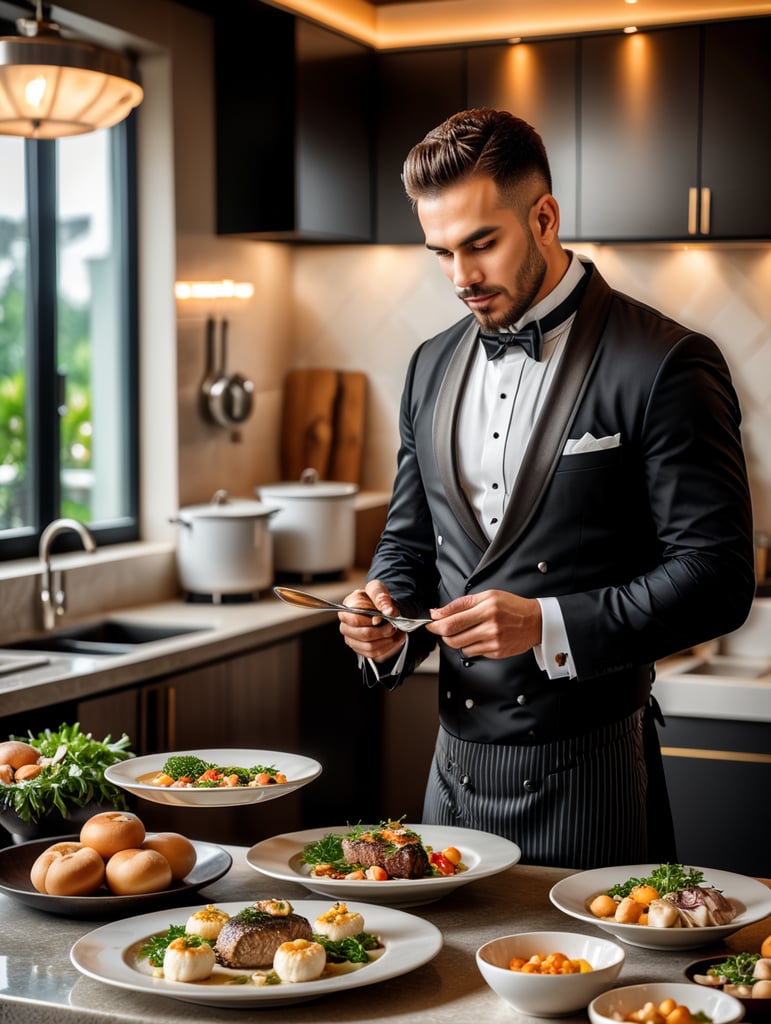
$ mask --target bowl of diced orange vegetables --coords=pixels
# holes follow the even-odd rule
[[[528,932],[499,937],[487,942],[476,951],[476,963],[484,979],[497,995],[519,1012],[533,1016],[546,1017],[562,1016],[582,1011],[600,993],[609,989],[620,972],[625,959],[624,948],[610,940],[580,933],[562,932]]]
[[[717,989],[700,987],[689,983],[657,982],[616,988],[598,995],[589,1005],[588,1012],[591,1024],[615,1024],[626,1021],[636,1024],[703,1024],[706,1020],[714,1024],[735,1024],[743,1018],[745,1009],[739,1000]]]

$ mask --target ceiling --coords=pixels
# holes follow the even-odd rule
[[[771,14],[771,0],[600,0],[266,0],[272,5],[299,14],[358,39],[379,49],[487,41],[619,30],[630,25],[646,27]]]

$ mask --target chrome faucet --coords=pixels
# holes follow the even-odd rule
[[[42,531],[39,544],[39,559],[43,564],[40,597],[44,630],[51,630],[55,627],[57,618],[63,615],[66,605],[66,600],[61,570],[52,571],[51,560],[51,546],[54,540],[60,533],[71,530],[78,534],[86,551],[95,552],[97,547],[94,537],[85,525],[73,518],[61,518],[51,522]]]

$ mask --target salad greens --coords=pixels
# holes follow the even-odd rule
[[[126,810],[128,805],[124,790],[104,780],[104,770],[111,765],[135,756],[128,748],[131,742],[125,733],[114,742],[109,734],[101,741],[95,740],[90,733],[81,732],[79,722],[72,725],[62,724],[58,730],[47,729],[36,736],[30,732],[28,736],[11,736],[10,739],[25,742],[39,750],[41,757],[51,759],[34,779],[0,784],[0,811],[13,810],[23,822],[37,823],[55,810],[65,817],[72,811],[93,802],[109,804],[119,810]]]
[[[757,980],[753,974],[754,966],[760,958],[760,954],[742,953],[727,957],[722,963],[711,965],[707,971],[708,976],[724,978],[728,984],[745,985],[751,985]]]
[[[704,879],[703,873],[697,869],[687,868],[680,864],[662,864],[651,872],[649,876],[641,878],[630,878],[624,882],[616,885],[607,891],[608,896],[622,898],[628,896],[633,888],[639,885],[650,885],[662,896],[666,893],[679,892],[689,887],[699,885]]]

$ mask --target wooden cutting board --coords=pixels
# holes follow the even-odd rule
[[[366,397],[366,375],[360,372],[323,369],[290,370],[285,382],[282,416],[281,445],[281,467],[283,480],[298,480],[306,468],[316,469],[320,479],[358,483],[360,477]]]

